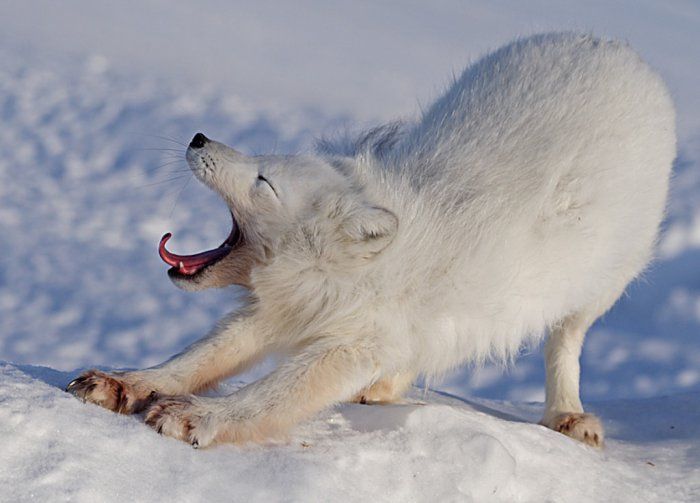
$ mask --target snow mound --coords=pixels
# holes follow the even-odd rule
[[[0,436],[3,440],[0,480],[5,501],[56,501],[57,493],[65,501],[208,501],[212,500],[263,501],[612,501],[696,500],[700,492],[700,472],[689,467],[700,465],[700,394],[636,401],[599,403],[592,408],[604,417],[610,438],[604,451],[596,451],[533,423],[542,405],[484,401],[472,402],[451,395],[417,390],[405,404],[379,406],[343,404],[298,427],[287,444],[259,447],[220,446],[207,450],[193,450],[189,445],[157,435],[136,416],[121,416],[79,401],[61,390],[75,374],[45,368],[1,363],[0,372]],[[675,410],[675,423],[663,418]]]

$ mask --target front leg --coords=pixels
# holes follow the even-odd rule
[[[217,443],[228,442],[238,443],[255,442],[284,438],[294,425],[333,404],[349,399],[378,376],[379,367],[368,344],[330,346],[317,342],[264,378],[226,397],[220,398],[188,397],[174,397],[161,399],[152,404],[146,414],[146,423],[161,433],[190,443],[194,446],[203,447]]]
[[[241,372],[259,360],[264,354],[268,340],[260,329],[254,314],[235,314],[225,319],[206,337],[196,342],[166,362],[148,369],[133,371],[116,372],[87,371],[69,384],[66,390],[83,399],[119,413],[127,414],[140,412],[159,395],[178,395],[195,393],[214,386],[222,379]]]

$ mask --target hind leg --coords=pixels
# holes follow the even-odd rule
[[[545,345],[546,388],[545,411],[540,424],[594,447],[602,447],[604,442],[604,430],[601,422],[595,415],[584,412],[579,393],[580,373],[580,355],[586,333],[592,324],[614,304],[623,292],[628,281],[623,282],[610,294],[593,306],[568,317],[551,329]]]
[[[594,447],[602,447],[604,440],[604,430],[601,422],[595,415],[584,412],[579,393],[580,373],[580,355],[586,333],[595,320],[608,310],[616,301],[624,290],[623,286],[594,306],[568,317],[551,329],[545,346],[546,390],[545,410],[543,418],[540,423],[554,430]]]
[[[600,420],[594,415],[585,413],[579,396],[580,365],[579,359],[586,332],[595,318],[579,315],[575,315],[565,319],[557,326],[552,328],[545,346],[546,390],[545,412],[541,424],[592,446],[601,447],[604,439],[604,431]]]

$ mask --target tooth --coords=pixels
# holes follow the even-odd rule
[[[183,261],[180,261],[179,264],[179,269],[184,269],[184,265]]]

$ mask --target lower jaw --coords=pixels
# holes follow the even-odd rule
[[[207,288],[207,286],[202,284],[201,279],[205,269],[203,269],[192,275],[187,275],[180,273],[176,268],[172,268],[167,271],[170,280],[179,288],[186,291],[199,291]]]

